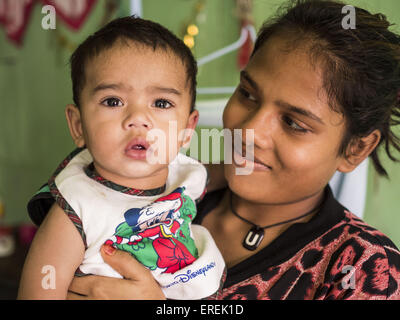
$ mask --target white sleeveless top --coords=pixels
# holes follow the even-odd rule
[[[106,240],[113,236],[118,225],[125,221],[124,213],[131,208],[141,208],[151,203],[162,196],[167,195],[179,187],[185,187],[185,194],[195,201],[203,194],[207,181],[207,172],[204,166],[196,160],[180,154],[170,163],[168,176],[164,193],[151,196],[137,196],[119,191],[100,183],[87,175],[83,169],[94,161],[88,150],[84,149],[72,158],[68,164],[55,177],[54,182],[58,192],[69,205],[82,222],[82,226],[87,246],[82,264],[79,268],[83,273],[122,278],[123,277],[102,260],[100,248]],[[199,257],[195,262],[173,274],[166,274],[155,271],[153,274],[161,286],[168,299],[197,299],[206,297],[214,293],[219,289],[225,266],[223,259],[208,231],[203,226],[192,225],[191,232],[199,253]]]

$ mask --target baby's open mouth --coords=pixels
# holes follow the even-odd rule
[[[131,149],[136,150],[145,150],[147,149],[146,146],[145,146],[141,144],[136,144],[132,146]]]
[[[146,153],[149,148],[150,148],[150,144],[143,138],[135,138],[126,146],[125,150],[125,154],[132,159],[143,160],[146,158]]]

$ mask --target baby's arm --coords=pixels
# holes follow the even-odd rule
[[[68,288],[76,270],[83,260],[85,249],[82,239],[74,225],[62,209],[56,204],[54,204],[47,215],[36,234],[25,262],[21,278],[18,295],[18,299],[66,299]]]

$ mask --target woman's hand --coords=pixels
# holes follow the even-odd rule
[[[67,299],[76,299],[93,300],[98,299],[105,300],[109,299],[118,300],[159,300],[166,299],[160,287],[152,275],[150,271],[141,264],[128,253],[116,249],[111,246],[103,245],[101,249],[101,254],[105,262],[125,278],[121,279],[99,276],[94,276],[74,277],[68,291]]]

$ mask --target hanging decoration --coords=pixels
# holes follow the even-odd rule
[[[12,254],[13,254],[15,247],[15,241],[13,233],[13,229],[14,228],[5,226],[3,222],[4,220],[4,212],[5,214],[4,204],[1,198],[0,199],[0,258],[8,256]]]
[[[69,27],[74,31],[79,30],[94,6],[97,0],[71,0],[67,1],[63,0],[0,0],[0,23],[3,27],[9,40],[16,45],[21,46],[23,37],[30,18],[31,12],[35,4],[46,5],[50,5],[54,6],[57,16]]]
[[[104,3],[104,13],[100,21],[98,29],[104,26],[109,22],[111,21],[117,10],[119,6],[119,2],[122,0],[106,0]],[[62,32],[58,29],[56,29],[55,31],[54,29],[55,39],[56,43],[58,47],[66,50],[70,52],[71,53],[77,48],[78,44],[72,41]]]
[[[63,0],[41,0],[41,2],[47,5],[52,5],[55,9],[58,17],[67,25],[74,30],[79,30],[92,8],[96,1],[97,0],[71,0],[67,1]]]
[[[251,25],[252,26],[254,25],[253,14],[252,15],[253,9],[253,5],[252,0],[236,0],[236,13],[239,19],[240,25],[241,30],[247,26]],[[238,55],[237,61],[238,67],[241,71],[244,68],[249,60],[251,53],[253,49],[253,43],[252,39],[250,35],[250,32],[247,28],[247,39],[239,50]]]
[[[100,21],[99,25],[99,29],[100,28],[104,26],[112,20],[117,10],[121,5],[120,2],[125,0],[106,0],[104,4],[104,8],[105,7],[103,16]]]
[[[27,26],[35,0],[0,0],[0,23],[3,27],[9,40],[17,45],[21,45],[21,40]]]
[[[198,0],[195,5],[192,13],[190,17],[186,21],[183,25],[182,31],[183,41],[190,49],[194,49],[196,36],[199,34],[199,23],[204,22],[205,15],[204,14],[205,0]]]

